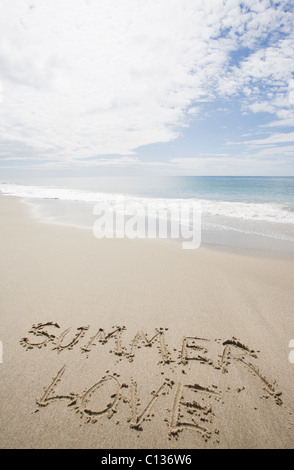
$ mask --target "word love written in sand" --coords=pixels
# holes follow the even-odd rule
[[[29,350],[51,346],[51,350],[60,353],[75,348],[87,357],[99,345],[104,346],[112,341],[114,343],[110,352],[118,362],[125,360],[132,364],[140,348],[150,348],[156,344],[158,351],[158,367],[165,368],[171,376],[180,371],[186,379],[181,381],[166,377],[162,379],[160,387],[152,392],[152,396],[144,408],[140,409],[137,383],[133,378],[127,383],[120,381],[118,373],[109,374],[109,371],[89,388],[81,393],[66,393],[60,394],[56,392],[57,384],[61,381],[66,370],[66,365],[61,368],[48,386],[44,388],[44,394],[37,402],[38,407],[44,407],[58,400],[63,400],[79,414],[93,424],[105,416],[111,419],[117,411],[119,403],[127,403],[130,408],[129,424],[132,429],[143,430],[143,424],[154,416],[153,409],[156,402],[163,396],[173,394],[171,407],[168,409],[169,417],[164,419],[168,426],[169,435],[177,437],[180,432],[186,429],[197,431],[206,440],[214,436],[219,443],[219,431],[214,424],[215,410],[219,403],[223,403],[223,392],[218,384],[212,383],[208,386],[195,381],[195,370],[191,372],[191,365],[205,366],[206,376],[208,372],[207,367],[215,374],[225,374],[230,372],[230,363],[239,364],[252,374],[258,387],[263,390],[261,398],[269,398],[277,405],[282,405],[281,392],[277,390],[275,382],[271,383],[260,371],[256,363],[258,359],[256,352],[235,338],[225,340],[200,338],[195,336],[182,337],[179,349],[174,348],[172,354],[167,344],[166,337],[168,328],[155,329],[154,334],[148,336],[143,330],[136,333],[128,348],[123,345],[123,335],[126,330],[124,326],[114,326],[109,333],[100,327],[84,344],[84,337],[89,329],[89,325],[77,328],[72,336],[70,335],[71,327],[56,335],[60,327],[56,322],[34,324],[29,332],[32,338],[22,338],[20,344]],[[98,408],[94,404],[95,393],[104,389],[109,394],[108,402]],[[238,394],[244,390],[245,386],[234,389]],[[189,372],[193,380],[189,381]],[[162,369],[161,374],[167,375]],[[232,388],[227,387],[226,393]]]

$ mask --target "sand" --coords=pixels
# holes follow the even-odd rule
[[[225,252],[203,248],[185,251],[175,242],[148,240],[97,240],[90,231],[41,223],[29,216],[29,209],[16,198],[1,196],[0,201],[1,230],[0,235],[0,339],[3,345],[3,361],[0,365],[0,448],[266,448],[291,448],[294,444],[293,420],[294,366],[289,360],[289,342],[294,336],[293,310],[294,300],[294,260]]]

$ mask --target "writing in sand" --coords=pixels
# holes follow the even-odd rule
[[[158,418],[158,409],[162,414],[162,421],[166,424],[169,439],[178,438],[180,433],[185,430],[199,433],[205,440],[212,439],[218,444],[220,436],[220,431],[217,425],[217,417],[228,396],[232,403],[237,403],[236,397],[245,396],[248,389],[250,394],[256,393],[256,411],[261,399],[268,400],[266,405],[284,407],[282,392],[278,390],[275,380],[269,380],[259,368],[258,350],[254,350],[236,338],[213,339],[194,336],[184,336],[180,338],[176,347],[170,348],[168,342],[168,328],[156,328],[151,334],[144,331],[138,331],[132,336],[128,346],[125,345],[127,330],[126,326],[114,326],[109,330],[84,326],[61,330],[58,322],[35,323],[28,332],[28,336],[21,339],[20,344],[27,350],[38,350],[46,347],[50,354],[74,350],[78,354],[86,358],[108,346],[108,369],[99,377],[94,377],[93,384],[85,390],[77,392],[57,391],[65,387],[68,364],[64,365],[49,378],[42,396],[36,400],[37,406],[36,411],[60,401],[90,423],[95,423],[107,418],[118,424],[119,411],[128,406],[127,422],[132,430],[143,431],[151,420]],[[150,348],[157,361],[151,379],[156,380],[156,388],[144,396],[144,406],[141,403],[136,374],[142,367],[146,368],[150,355]],[[121,370],[127,370],[126,377],[122,381],[119,365],[125,363],[128,367]],[[156,407],[157,403],[168,399],[167,407]],[[242,370],[235,382],[236,367]],[[111,365],[116,370],[110,372]],[[231,380],[224,380],[229,376]],[[137,359],[141,361],[138,365]]]

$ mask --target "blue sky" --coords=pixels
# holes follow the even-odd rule
[[[251,0],[123,0],[75,0],[38,0],[3,0],[0,21],[0,177],[39,176],[135,175],[139,174],[198,175],[294,175],[294,14],[293,1]]]

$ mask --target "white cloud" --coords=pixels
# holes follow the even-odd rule
[[[239,146],[239,153],[238,150],[233,153],[234,157],[232,164],[232,168],[238,166],[240,164],[248,166],[249,171],[248,174],[251,174],[252,170],[260,168],[261,169],[260,174],[268,174],[268,170],[276,168],[277,174],[293,174],[294,154],[294,132],[282,133],[278,133],[276,132],[266,137],[253,139],[245,141],[227,142],[227,145],[235,146]]]
[[[254,156],[247,154],[248,155],[243,155],[228,157],[222,157],[216,158],[212,157],[198,158],[178,158],[170,160],[169,165],[169,174],[192,175],[214,175],[218,176],[241,175],[282,175],[289,171],[292,172],[293,168],[292,161],[285,155],[280,156],[280,160],[273,159],[271,154],[255,155]]]
[[[67,165],[74,160],[78,166],[83,158],[106,154],[130,155],[140,146],[161,142],[169,142],[177,137],[181,128],[200,112],[199,103],[221,96],[229,97],[244,90],[244,106],[253,112],[264,111],[275,113],[279,120],[292,120],[291,102],[284,103],[293,68],[293,15],[283,8],[288,2],[273,3],[268,0],[222,0],[98,0],[58,0],[32,2],[28,0],[3,0],[0,24],[0,77],[3,84],[3,103],[0,108],[1,116],[0,154],[7,158],[58,159]],[[230,54],[240,47],[252,48],[252,54],[238,65],[230,66]],[[285,38],[255,51],[256,47],[271,34],[272,38],[283,33]],[[259,82],[265,82],[272,90],[270,101],[264,99]],[[110,155],[109,162],[119,162]],[[96,165],[104,164],[101,159]]]
[[[227,142],[227,144],[234,145],[234,144],[239,145],[244,145],[248,146],[252,148],[257,148],[261,146],[264,147],[269,147],[278,146],[279,150],[282,150],[281,144],[293,143],[294,145],[294,132],[290,132],[286,133],[275,133],[267,137],[258,139],[254,139],[246,141],[236,142]]]

